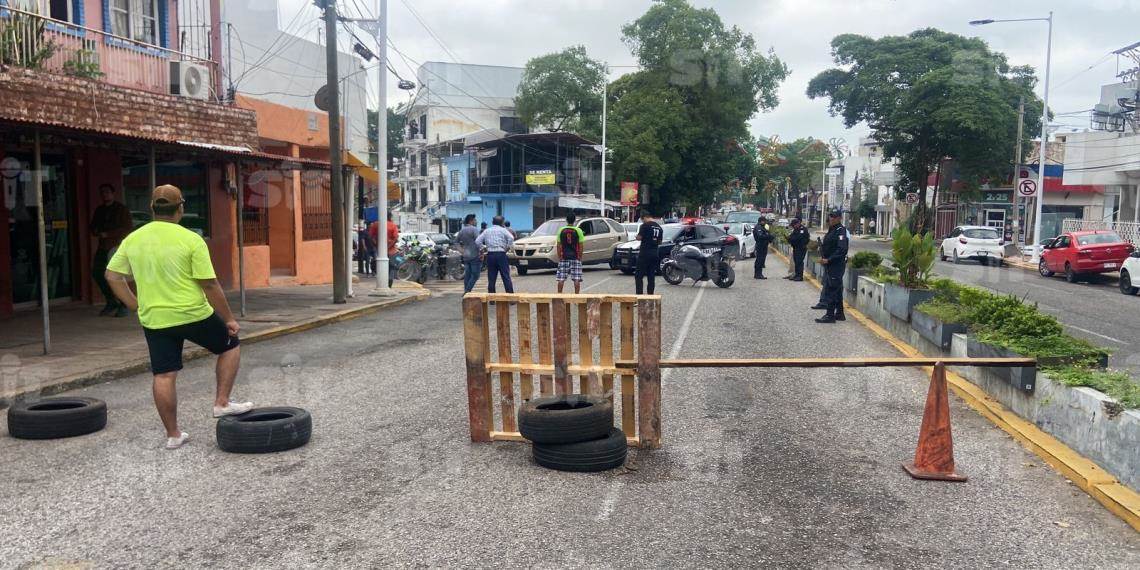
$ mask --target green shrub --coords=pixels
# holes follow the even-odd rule
[[[905,287],[915,289],[926,289],[929,276],[934,263],[936,248],[932,233],[917,235],[912,234],[909,229],[902,227],[893,232],[892,251],[892,257],[895,265],[899,271],[899,283]]]
[[[1140,409],[1140,385],[1134,383],[1128,373],[1116,371],[1108,371],[1069,366],[1070,367],[1052,368],[1048,370],[1050,376],[1068,386],[1084,386],[1096,389],[1116,400],[1126,409]]]
[[[851,268],[864,270],[867,269],[871,269],[880,266],[882,262],[882,257],[877,253],[869,251],[861,251],[852,256],[850,264]]]
[[[771,228],[770,232],[773,236],[773,243],[778,244],[787,243],[788,239],[789,233],[788,229],[780,226],[776,226]]]
[[[959,304],[936,299],[917,305],[915,309],[948,324],[968,324],[970,312],[967,308]]]
[[[881,283],[892,283],[899,284],[898,269],[884,265],[880,265],[871,269],[867,276]]]

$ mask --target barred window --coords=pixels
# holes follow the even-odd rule
[[[332,216],[331,179],[329,171],[321,170],[307,170],[302,173],[302,240],[307,241],[332,239]]]

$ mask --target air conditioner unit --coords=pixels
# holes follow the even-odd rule
[[[210,75],[208,67],[196,63],[184,61],[170,61],[170,94],[201,100],[209,99],[210,81]]]

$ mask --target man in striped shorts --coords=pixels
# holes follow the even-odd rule
[[[561,228],[558,233],[558,246],[559,262],[556,274],[557,287],[558,293],[562,293],[565,281],[569,277],[573,281],[575,294],[580,293],[582,278],[582,248],[584,237],[582,230],[575,225],[576,217],[572,213],[567,215],[567,225]]]

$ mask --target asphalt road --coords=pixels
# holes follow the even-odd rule
[[[110,426],[100,433],[62,441],[15,441],[0,427],[4,507],[0,512],[0,566],[87,564],[97,567],[517,567],[1072,568],[1140,568],[1140,535],[958,400],[951,402],[958,465],[971,479],[965,484],[912,481],[899,466],[912,457],[928,380],[919,370],[667,370],[663,382],[663,449],[632,453],[626,468],[596,475],[553,472],[534,466],[525,443],[470,444],[468,436],[459,297],[452,286],[436,286],[439,296],[365,318],[247,346],[236,395],[266,405],[298,405],[313,412],[314,437],[307,447],[274,455],[234,456],[217,450],[210,416],[212,362],[190,362],[180,380],[181,412],[193,441],[178,451],[165,451],[146,375],[75,391],[107,400]],[[756,282],[745,267],[732,289],[660,285],[663,301],[663,353],[673,356],[893,356],[893,349],[854,321],[833,325],[812,324],[815,288],[778,279]],[[633,279],[610,271],[589,270],[586,292],[630,292]],[[553,277],[546,271],[517,280],[522,291],[553,291]]]
[[[1036,273],[1015,267],[984,266],[974,261],[964,261],[957,265],[949,261],[936,261],[934,270],[936,274],[1003,293],[1012,294],[1038,304],[1040,309],[1057,317],[1067,328],[1070,334],[1083,338],[1113,351],[1110,361],[1110,367],[1131,370],[1135,378],[1140,378],[1140,298],[1122,296],[1117,287],[1116,274],[1108,274],[1094,278],[1093,282],[1068,283],[1061,277],[1045,278]],[[890,243],[855,238],[851,243],[854,251],[865,250],[876,251],[885,257],[890,258]]]

